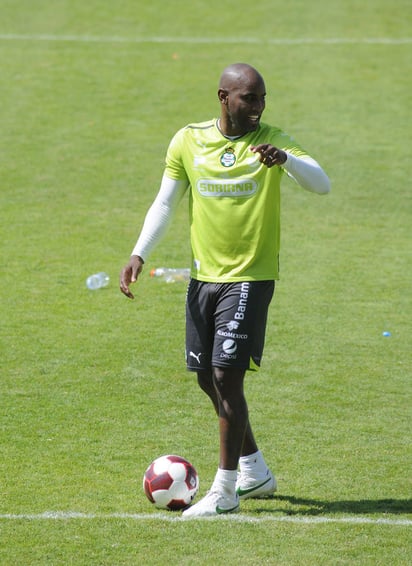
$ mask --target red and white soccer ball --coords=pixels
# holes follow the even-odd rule
[[[176,455],[165,455],[156,459],[150,464],[145,473],[143,479],[143,488],[148,499],[159,509],[176,510],[182,509],[186,507],[192,502],[198,491],[199,487],[199,477],[193,465],[185,459]]]

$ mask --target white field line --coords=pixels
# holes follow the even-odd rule
[[[412,526],[412,519],[376,518],[353,516],[339,517],[283,515],[276,516],[268,515],[264,515],[257,517],[245,514],[232,514],[216,517],[203,518],[203,520],[211,520],[228,521],[242,523],[282,523],[280,522],[299,524],[344,524],[361,525]],[[0,520],[26,520],[31,521],[54,520],[102,520],[121,519],[137,521],[150,521],[157,520],[169,522],[188,522],[181,515],[177,515],[173,513],[143,513],[139,514],[127,513],[88,513],[64,511],[48,511],[37,514],[0,514]]]
[[[0,41],[35,41],[94,43],[113,43],[136,44],[152,43],[167,44],[246,44],[244,43],[263,45],[298,45],[311,44],[315,45],[348,44],[400,45],[412,44],[412,37],[375,37],[346,38],[342,37],[322,38],[281,38],[241,37],[192,37],[178,36],[174,37],[162,36],[134,37],[112,36],[73,35],[37,34],[22,34],[14,33],[10,34],[0,33]]]

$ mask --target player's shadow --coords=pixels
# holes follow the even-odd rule
[[[325,501],[314,499],[308,499],[285,495],[275,495],[272,500],[275,502],[285,502],[283,509],[278,506],[272,509],[264,508],[255,509],[256,513],[266,513],[270,512],[291,515],[315,515],[328,513],[369,514],[405,514],[412,513],[412,499],[402,499],[352,500]]]

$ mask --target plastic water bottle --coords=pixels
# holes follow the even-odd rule
[[[159,278],[163,280],[168,283],[180,281],[188,281],[190,277],[190,268],[176,268],[158,267],[160,268],[155,268],[150,271],[150,276],[155,278]]]
[[[108,274],[104,272],[100,272],[89,276],[86,281],[86,285],[88,289],[92,290],[96,290],[108,286],[110,279]]]

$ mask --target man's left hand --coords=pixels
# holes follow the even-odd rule
[[[251,151],[255,153],[260,153],[260,161],[269,168],[273,167],[275,165],[281,165],[285,163],[287,158],[287,154],[283,150],[279,149],[274,146],[270,144],[260,144],[256,146],[251,146]]]

